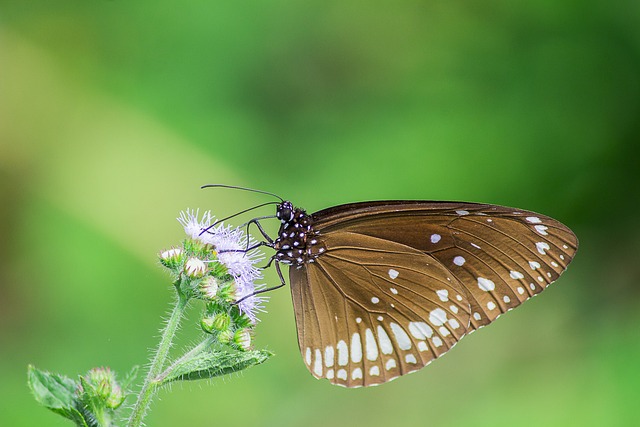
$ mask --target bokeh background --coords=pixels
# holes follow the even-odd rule
[[[26,364],[72,376],[105,364],[122,373],[146,361],[172,298],[167,274],[157,264],[156,253],[183,238],[175,217],[184,207],[211,209],[220,217],[268,200],[265,196],[224,190],[198,190],[202,183],[228,183],[273,191],[312,211],[345,202],[393,198],[464,200],[510,205],[545,213],[570,225],[580,238],[580,251],[567,273],[547,292],[465,340],[448,355],[422,371],[377,388],[345,390],[311,378],[298,352],[290,296],[286,289],[274,292],[257,331],[257,344],[278,354],[266,364],[224,379],[182,384],[160,394],[147,421],[153,427],[185,425],[318,426],[461,425],[488,426],[640,426],[640,229],[637,218],[640,206],[640,4],[636,1],[435,2],[415,1],[246,1],[242,2],[118,0],[5,1],[0,8],[0,426],[62,426],[71,424],[34,403],[26,386]],[[194,341],[200,332],[188,321],[182,331],[182,344]],[[265,281],[277,284],[276,275],[269,271]]]

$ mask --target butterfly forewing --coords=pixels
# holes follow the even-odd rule
[[[471,308],[471,327],[476,329],[493,321],[501,314],[517,306],[527,299],[543,290],[547,285],[556,280],[572,259],[577,249],[577,239],[571,230],[556,220],[539,214],[500,206],[469,203],[445,202],[375,202],[339,206],[313,214],[317,231],[324,234],[349,231],[407,245],[434,257],[463,285]]]
[[[349,387],[368,386],[382,383],[404,374],[416,371],[447,351],[467,332],[470,319],[470,306],[463,286],[450,271],[432,256],[404,244],[356,233],[336,232],[323,235],[324,253],[314,261],[298,268],[291,267],[290,276],[300,349],[308,369],[316,377],[329,379],[332,383]]]

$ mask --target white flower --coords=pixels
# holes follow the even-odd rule
[[[222,224],[224,223],[215,224],[210,211],[206,211],[201,220],[198,220],[199,210],[187,210],[182,212],[178,220],[183,226],[187,235],[204,243],[212,245],[218,254],[218,260],[227,267],[229,274],[233,276],[236,287],[236,297],[238,301],[244,297],[253,293],[257,290],[264,288],[263,284],[255,285],[256,280],[262,279],[262,274],[255,264],[264,259],[256,249],[246,252],[246,248],[256,243],[251,238],[247,237],[243,230]],[[251,296],[238,303],[239,310],[247,315],[254,324],[257,320],[256,313],[263,310],[263,304],[268,298],[259,296]]]
[[[202,231],[211,225],[213,218],[210,211],[204,212],[202,219],[198,221],[199,209],[195,210],[186,208],[186,211],[182,211],[177,219],[182,224],[187,235],[194,239],[199,239]]]

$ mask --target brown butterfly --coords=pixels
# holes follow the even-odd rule
[[[464,336],[492,322],[501,315],[541,292],[565,270],[577,251],[578,243],[576,236],[568,227],[550,217],[527,211],[494,205],[460,202],[420,201],[379,201],[341,205],[310,214],[283,200],[277,207],[276,217],[281,221],[278,237],[265,243],[275,249],[276,269],[284,285],[279,264],[290,264],[289,276],[296,320],[299,347],[307,367],[315,378],[325,378],[334,384],[349,387],[377,385],[418,370],[448,351]]]

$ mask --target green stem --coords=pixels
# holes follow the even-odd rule
[[[174,308],[167,322],[162,334],[160,342],[146,378],[128,422],[128,427],[140,427],[149,406],[154,395],[158,390],[160,382],[157,381],[157,377],[161,372],[172,344],[173,339],[185,310],[188,300],[185,296],[178,292],[178,297]]]

